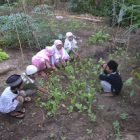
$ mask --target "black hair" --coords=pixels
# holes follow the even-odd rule
[[[15,90],[16,88],[20,88],[21,84],[22,86],[23,81],[22,80],[20,84],[19,82],[19,84],[15,86],[11,86],[11,90]]]
[[[118,65],[118,63],[116,61],[112,60],[110,60],[107,64],[110,69],[114,72],[117,71]]]

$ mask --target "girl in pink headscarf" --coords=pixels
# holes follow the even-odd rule
[[[63,64],[70,59],[69,55],[63,47],[63,44],[61,40],[55,40],[54,43],[55,44],[51,47],[54,48],[55,54],[54,53],[55,63],[56,65],[61,64],[59,63]]]
[[[40,51],[35,55],[32,57],[32,65],[36,66],[38,69],[38,71],[41,71],[47,68],[55,68],[54,63],[54,48],[50,47],[46,47],[46,48]]]

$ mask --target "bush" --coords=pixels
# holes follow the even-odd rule
[[[109,10],[111,7],[111,0],[109,0],[99,1],[97,4],[96,0],[79,0],[81,1],[74,0],[70,0],[68,4],[68,9],[73,12],[91,13],[91,14],[99,16],[105,16],[110,14],[110,10]]]
[[[5,60],[9,58],[9,55],[1,49],[0,50],[0,61],[1,61]]]
[[[0,44],[0,45],[4,45],[2,44],[9,45],[14,45],[18,43],[17,32],[18,31],[21,42],[21,43],[25,43],[26,41],[32,37],[32,32],[36,30],[37,28],[37,24],[36,26],[35,22],[30,16],[23,13],[17,13],[15,14],[11,14],[8,16],[1,16],[0,19],[0,30],[3,34],[4,36],[2,37],[4,42],[6,43]],[[2,40],[0,41],[1,43],[2,41]]]
[[[7,0],[0,0],[0,5],[5,4],[7,4]],[[20,0],[9,0],[10,3],[18,2]]]

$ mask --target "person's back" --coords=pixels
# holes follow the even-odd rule
[[[15,94],[11,91],[10,87],[7,87],[3,92],[0,97],[0,112],[4,113],[8,113],[14,110],[18,104],[19,102],[16,100],[12,100],[15,99],[17,96],[17,94]]]

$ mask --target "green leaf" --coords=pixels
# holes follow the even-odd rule
[[[132,77],[130,77],[130,78],[126,80],[124,84],[127,86],[130,86],[131,85],[134,78]]]

